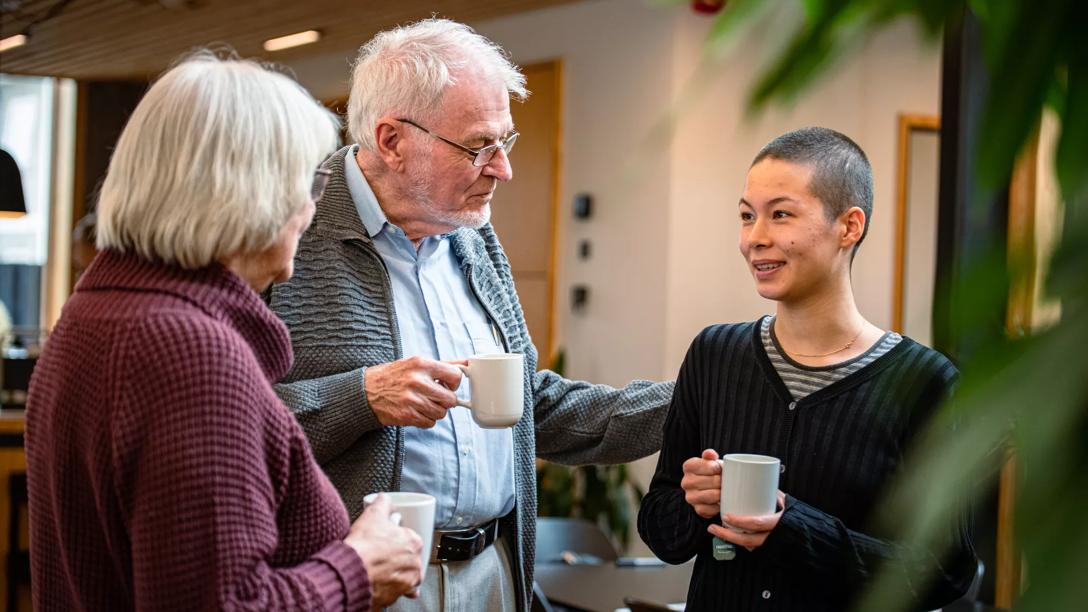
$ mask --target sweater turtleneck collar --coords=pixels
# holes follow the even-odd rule
[[[200,269],[190,270],[174,265],[153,262],[137,255],[105,250],[99,253],[81,277],[75,288],[75,293],[112,290],[155,292],[173,296],[191,303],[209,316],[226,324],[238,332],[253,351],[270,383],[275,383],[284,377],[290,369],[293,361],[289,332],[283,323],[242,279],[221,264],[215,263]]]

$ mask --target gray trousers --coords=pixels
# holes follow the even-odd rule
[[[516,612],[517,604],[512,567],[505,542],[500,539],[471,560],[455,562],[437,562],[429,565],[417,599],[401,598],[387,610],[394,612]]]

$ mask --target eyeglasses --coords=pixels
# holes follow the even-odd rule
[[[454,147],[468,154],[473,157],[472,165],[476,167],[482,167],[489,163],[500,148],[508,155],[509,155],[519,135],[517,132],[514,132],[501,141],[478,149],[471,149],[434,133],[418,124],[410,120],[402,118],[397,120],[399,121],[408,124],[426,133],[433,138],[437,139]]]
[[[324,168],[318,168],[315,171],[310,193],[311,200],[316,203],[320,200],[324,193],[330,177],[333,174],[331,170]]]

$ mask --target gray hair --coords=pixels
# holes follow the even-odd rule
[[[348,126],[352,139],[365,149],[373,151],[376,147],[373,130],[379,118],[391,115],[402,116],[421,121],[430,117],[446,89],[455,84],[460,73],[471,72],[502,83],[513,98],[523,100],[528,96],[524,76],[510,60],[503,49],[463,24],[444,19],[430,18],[412,24],[381,32],[360,48],[353,70],[352,84],[348,108]]]
[[[258,252],[270,246],[288,220],[308,204],[315,169],[338,141],[338,121],[294,81],[255,62],[203,51],[185,57],[153,84],[133,112],[118,141],[97,203],[97,248],[136,252],[148,259],[196,269],[233,254]]]
[[[812,169],[812,176],[808,190],[822,202],[829,221],[833,220],[852,207],[859,207],[865,214],[865,225],[861,238],[855,246],[855,252],[868,233],[873,205],[873,180],[871,166],[863,150],[850,138],[834,130],[818,127],[807,127],[787,133],[776,138],[762,148],[753,161],[750,168],[767,158],[805,165]]]

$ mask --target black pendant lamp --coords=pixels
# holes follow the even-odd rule
[[[20,172],[15,160],[7,151],[0,149],[0,218],[10,218],[21,217],[27,213]]]

